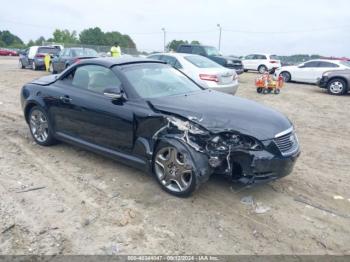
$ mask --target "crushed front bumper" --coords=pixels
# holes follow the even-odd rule
[[[321,88],[327,88],[328,81],[328,77],[324,76],[323,77],[317,80],[317,86],[319,86]]]
[[[242,155],[234,160],[240,164],[242,170],[242,176],[237,180],[245,184],[264,183],[281,178],[288,175],[292,172],[297,159],[300,154],[299,150],[291,155],[286,157],[273,155],[266,151],[260,151],[252,152],[248,155]]]

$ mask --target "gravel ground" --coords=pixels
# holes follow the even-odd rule
[[[162,191],[151,176],[117,162],[63,143],[52,147],[44,148],[34,144],[22,115],[19,98],[20,89],[23,84],[47,73],[37,71],[17,69],[17,58],[2,58],[0,65],[0,254],[204,254],[350,254],[350,176],[349,172],[350,140],[350,95],[339,97],[329,95],[316,86],[288,83],[279,95],[258,95],[254,87],[255,73],[246,73],[240,76],[241,84],[237,95],[252,99],[281,111],[289,117],[295,125],[302,148],[302,153],[292,174],[273,183],[249,188],[234,184],[219,176],[214,176],[189,199],[175,198]],[[45,187],[34,191],[21,192],[35,187]],[[310,205],[296,201],[301,198],[306,200]]]

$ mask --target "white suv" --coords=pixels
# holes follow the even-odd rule
[[[260,73],[264,73],[268,71],[273,73],[277,68],[281,67],[281,65],[280,61],[276,55],[262,54],[251,54],[242,59],[242,63],[244,68],[244,71],[252,70],[257,71]]]

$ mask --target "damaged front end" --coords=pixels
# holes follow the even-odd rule
[[[221,132],[213,132],[199,125],[200,119],[195,119],[195,122],[180,116],[168,115],[165,118],[167,123],[155,133],[152,138],[153,141],[177,141],[187,148],[190,153],[190,157],[196,169],[200,181],[205,182],[211,174],[216,173],[225,175],[243,183],[248,184],[271,181],[289,174],[292,170],[296,159],[300,153],[298,141],[292,128],[286,131],[282,138],[286,137],[288,141],[281,140],[280,136],[272,139],[260,141],[253,137],[239,133],[233,130],[225,130]],[[286,144],[290,145],[289,152],[284,152]],[[279,147],[278,140],[284,148]]]

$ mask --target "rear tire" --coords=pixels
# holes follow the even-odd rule
[[[34,60],[32,63],[32,70],[36,71],[37,69],[37,67]]]
[[[337,78],[333,78],[335,79],[332,79],[328,82],[327,87],[328,93],[332,95],[344,95],[346,92],[347,94],[348,88],[346,83],[343,79]]]
[[[290,82],[291,80],[291,74],[289,72],[285,71],[283,72],[280,73],[280,74],[282,77],[285,83],[286,82]]]
[[[20,69],[24,69],[25,68],[21,60],[19,60],[19,62],[18,66]]]
[[[242,71],[247,72],[248,72],[248,69],[245,69]]]
[[[264,88],[258,87],[257,89],[257,93],[260,93],[258,94],[262,93],[263,89]]]
[[[261,74],[263,74],[268,70],[266,66],[264,65],[260,65],[258,68],[258,72]]]

